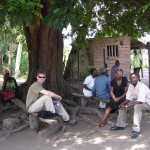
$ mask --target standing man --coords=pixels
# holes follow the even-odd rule
[[[32,84],[29,88],[27,95],[26,102],[26,107],[29,113],[37,113],[41,111],[42,110],[44,110],[50,114],[55,114],[55,112],[60,115],[65,122],[71,124],[70,118],[68,114],[60,102],[59,105],[59,109],[55,110],[55,108],[53,103],[52,96],[55,100],[60,101],[61,101],[62,97],[52,92],[45,89],[44,90],[43,83],[45,82],[46,78],[46,72],[42,70],[38,70],[36,76],[37,81]]]
[[[100,101],[99,108],[100,111],[105,111],[106,105],[106,103],[108,103],[110,99],[110,78],[108,76],[108,70],[105,68],[101,68],[100,71],[100,76],[98,76],[95,80],[94,85],[92,89],[92,93],[93,97],[95,97]]]
[[[116,59],[115,64],[116,65],[112,66],[111,71],[111,80],[115,79],[116,70],[117,70],[120,65],[120,63],[118,59],[117,61]]]
[[[141,67],[142,67],[142,58],[140,53],[136,51],[138,50],[134,49],[134,53],[132,61],[132,65],[134,70],[134,72],[137,76],[139,79],[140,81],[140,75],[139,75]]]
[[[133,130],[131,134],[131,138],[137,138],[140,134],[140,128],[142,116],[142,111],[149,110],[150,110],[150,91],[148,87],[144,84],[139,81],[137,76],[135,73],[131,73],[129,77],[130,79],[130,83],[126,96],[126,100],[122,103],[120,104],[119,108],[120,108],[118,116],[116,125],[115,126],[110,128],[110,130],[114,131],[117,130],[123,130],[125,127],[126,115],[126,111],[128,108],[132,108],[134,109],[133,122]]]
[[[97,77],[98,73],[96,68],[92,68],[90,71],[90,75],[85,78],[83,85],[83,93],[85,97],[92,97],[92,91],[91,93],[92,89],[92,88],[94,84],[95,78]]]

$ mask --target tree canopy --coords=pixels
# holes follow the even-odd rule
[[[135,38],[139,37],[145,33],[143,32],[149,32],[150,14],[150,5],[148,0],[133,0],[135,1],[129,0],[130,1],[122,0],[90,0],[62,0],[64,1],[56,0],[16,0],[18,1],[12,0],[4,0],[0,2],[0,15],[0,23],[4,23],[7,18],[10,21],[12,26],[20,24],[24,22],[28,25],[34,24],[38,20],[43,23],[47,23],[50,26],[52,26],[61,31],[64,28],[69,24],[72,26],[72,30],[73,34],[79,34],[86,36],[92,36],[96,35],[101,37],[106,36],[112,35],[116,35],[116,36],[121,34],[125,35],[129,35],[131,37]],[[44,8],[48,3],[49,7]],[[84,29],[88,26],[88,30]]]
[[[150,31],[150,4],[149,0],[128,0],[130,1],[122,0],[57,0],[2,0],[0,3],[0,23],[1,27],[5,27],[5,23],[9,21],[11,29],[17,26],[21,26],[23,27],[28,49],[29,57],[29,69],[28,84],[30,85],[33,80],[33,71],[40,67],[47,70],[46,71],[50,78],[47,80],[50,86],[49,88],[62,88],[63,65],[61,65],[63,60],[63,45],[62,30],[70,24],[72,28],[72,33],[69,35],[74,38],[76,44],[81,46],[85,43],[88,38],[102,38],[108,36],[114,36],[127,35],[135,39],[144,35],[144,33]]]

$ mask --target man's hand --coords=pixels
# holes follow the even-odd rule
[[[58,101],[62,100],[62,97],[58,95],[57,94],[54,98],[57,100],[60,100]]]
[[[119,109],[126,109],[128,107],[129,107],[129,100],[126,99],[126,100],[119,105]],[[127,107],[126,107],[126,106],[127,106]]]
[[[119,106],[119,109],[125,109],[126,107],[127,106],[123,103],[122,102]]]

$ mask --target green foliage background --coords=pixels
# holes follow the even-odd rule
[[[57,30],[62,31],[62,29],[66,27],[70,24],[72,28],[72,33],[69,35],[76,41],[75,43],[80,51],[87,43],[87,39],[91,37],[99,38],[103,38],[107,36],[114,36],[127,35],[135,39],[145,34],[145,32],[150,32],[150,4],[149,0],[141,0],[143,1],[135,0],[128,0],[130,1],[122,0],[75,0],[43,0],[45,1],[37,0],[0,0],[0,22],[1,28],[0,30],[1,34],[14,35],[9,37],[10,38],[16,40],[17,38],[15,35],[19,34],[16,31],[22,30],[23,24],[30,27],[35,25],[37,18],[43,23],[55,28]],[[21,74],[26,76],[27,70],[26,60],[27,62],[26,55],[22,55],[22,60],[26,64],[21,64]],[[7,39],[7,44],[0,46],[0,51],[5,53],[4,59],[7,55],[7,51],[4,52],[4,48],[6,50],[8,49],[9,39]],[[47,3],[51,7],[45,7]],[[16,30],[10,30],[12,29],[18,29]],[[6,63],[3,65],[6,66]]]

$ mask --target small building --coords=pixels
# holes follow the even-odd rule
[[[120,68],[122,68],[124,73],[125,74],[123,75],[128,77],[131,71],[131,60],[130,58],[131,54],[131,50],[136,49],[141,49],[146,47],[146,45],[141,42],[132,40],[127,36],[122,36],[118,38],[116,38],[110,37],[99,40],[100,39],[93,39],[91,42],[90,47],[92,54],[91,53],[91,58],[90,65],[92,65],[96,68],[98,69],[102,67],[107,67],[109,71],[111,68],[115,63],[116,59],[120,61]]]

